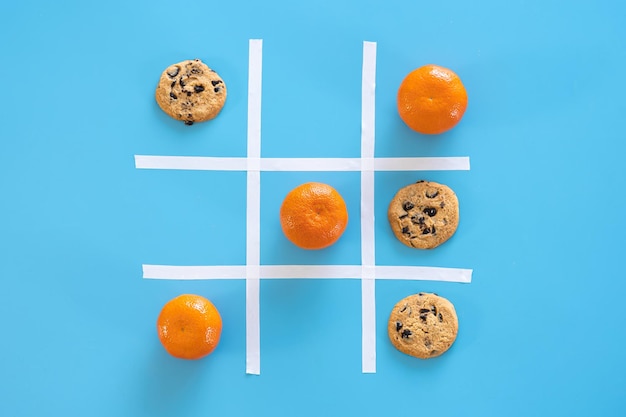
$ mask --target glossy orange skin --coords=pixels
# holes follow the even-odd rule
[[[292,243],[301,248],[313,250],[326,248],[335,243],[345,231],[348,221],[348,214],[346,205],[340,194],[332,187],[326,184],[315,182],[309,182],[301,185],[290,191],[283,201],[280,211],[280,220],[282,229],[285,235]]]
[[[399,88],[397,96],[397,109],[401,118],[411,129],[420,133],[433,135],[448,131],[458,124],[466,111],[468,99],[466,90],[458,75],[449,69],[435,65],[426,65],[409,73],[402,82]]]
[[[207,299],[199,295],[183,294],[167,302],[162,309],[157,320],[157,330],[159,339],[168,353],[177,358],[193,360],[208,356],[217,346],[221,337],[222,325],[222,319],[216,307]]]

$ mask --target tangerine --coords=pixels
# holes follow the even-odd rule
[[[219,343],[222,329],[222,322],[220,314],[214,305],[207,299],[199,295],[183,294],[167,302],[162,309],[157,320],[157,328],[160,341],[168,353],[175,357],[183,359],[199,359],[211,353]]]
[[[451,70],[437,65],[425,65],[410,72],[404,79],[399,88],[397,98],[397,106],[400,117],[411,129],[424,134],[439,134],[451,129],[459,123],[467,107],[467,93],[458,75]]]
[[[283,232],[290,241],[297,246],[304,249],[321,249],[332,245],[338,240],[345,230],[348,220],[347,207],[341,195],[330,185],[316,182],[309,182],[296,187],[288,193],[283,202],[280,211],[280,220]]]

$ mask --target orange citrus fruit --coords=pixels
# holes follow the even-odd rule
[[[458,75],[451,70],[437,65],[426,65],[411,72],[405,77],[399,88],[397,98],[397,106],[400,117],[411,129],[424,134],[438,134],[450,130],[460,121],[467,107],[467,93]]]
[[[300,185],[289,192],[283,201],[280,211],[280,220],[283,232],[288,239],[297,246],[304,249],[320,249],[328,247],[337,241],[343,233],[347,225],[348,219],[347,207],[341,195],[332,187],[326,184],[315,182],[311,182]]]
[[[211,353],[219,343],[222,327],[221,317],[215,306],[207,299],[199,295],[183,294],[171,300],[164,305],[157,320],[157,327],[159,339],[168,353],[175,357],[183,359],[199,359]]]

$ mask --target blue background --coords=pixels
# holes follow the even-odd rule
[[[626,377],[623,251],[626,234],[623,157],[626,150],[623,127],[626,90],[626,8],[622,1],[378,1],[135,1],[28,1],[3,3],[0,56],[3,79],[0,132],[0,416],[283,416],[423,414],[443,416],[626,415]],[[248,42],[249,38],[264,38],[263,157],[359,157],[360,148],[360,97],[362,40],[378,42],[376,156],[471,156],[471,172],[376,173],[376,246],[379,265],[427,265],[474,268],[472,284],[377,281],[378,373],[361,374],[360,283],[356,280],[269,280],[261,283],[262,376],[245,375],[245,281],[143,281],[140,264],[216,265],[245,263],[245,173],[136,170],[133,154],[246,156]],[[360,263],[358,173],[262,173],[262,263]],[[397,189],[421,177],[446,183],[459,194],[462,220],[456,236],[435,251],[419,252],[398,244],[386,224],[386,204]],[[428,62],[446,66],[459,73],[469,93],[469,106],[461,123],[447,134],[426,138],[408,130],[397,117],[394,101],[398,84],[409,71]],[[344,195],[351,215],[346,235],[331,249],[313,253],[296,250],[282,237],[276,213],[281,199],[294,185],[311,180],[327,181]],[[417,291],[435,291],[454,302],[460,319],[460,335],[450,351],[437,359],[420,361],[397,352],[387,340],[385,323],[393,303]],[[217,120],[188,127],[167,117],[152,98],[159,75],[172,62],[199,57],[216,69],[228,84],[228,102]],[[222,343],[208,359],[189,362],[168,357],[157,340],[155,322],[163,303],[179,294],[192,292],[211,298],[224,316]]]

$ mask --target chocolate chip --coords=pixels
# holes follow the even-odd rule
[[[433,217],[437,214],[437,210],[435,208],[431,207],[428,207],[424,209],[423,212],[424,213],[431,217]]]
[[[192,92],[186,92],[186,93],[189,98],[192,94]]]
[[[436,230],[434,225],[432,226],[431,227],[431,231],[433,235],[436,234]]]
[[[410,231],[408,226],[406,226],[402,228],[402,233],[405,234],[410,234]]]
[[[401,322],[397,321],[396,324],[396,331],[400,331],[402,329],[403,325]]]
[[[402,338],[407,338],[412,335],[412,332],[410,330],[406,329],[404,330],[403,330],[401,334]]]
[[[193,119],[193,115],[190,113],[188,113],[188,118]]]
[[[219,80],[212,80],[211,82],[214,87],[221,83],[223,83],[223,81]]]
[[[399,311],[402,312],[406,311],[407,307],[407,305],[404,305],[402,309]]]
[[[204,86],[200,85],[196,85],[195,87],[194,85],[194,91],[197,93],[199,93],[205,90]]]
[[[422,292],[418,293],[418,296],[423,296],[424,294],[425,293]]]
[[[416,183],[422,183],[426,181],[424,180],[420,180],[416,181]]]
[[[437,354],[438,352],[437,350],[433,350],[430,352],[430,356],[433,356]]]
[[[432,305],[431,308],[431,310],[435,316],[437,315],[437,311],[436,306]]]
[[[425,218],[421,216],[412,216],[411,219],[412,223],[418,225],[423,225],[425,221]]]
[[[215,89],[214,87],[214,92],[217,93],[218,93],[222,90],[221,89],[220,87],[216,87]]]
[[[443,322],[443,318],[441,313],[439,313],[438,316],[439,322]]]
[[[403,209],[408,212],[410,210],[414,208],[414,204],[412,202],[408,201],[403,203]]]
[[[189,126],[193,125],[194,122],[190,120],[186,120],[184,123]]]
[[[427,227],[425,227],[422,232],[422,234],[427,234],[431,233],[431,229]]]
[[[423,313],[419,315],[419,317],[422,321],[426,322],[427,318],[427,313]]]
[[[440,203],[440,208],[444,208],[445,204],[443,201]]]
[[[191,69],[191,73],[194,74],[200,74],[203,72],[199,69],[194,67],[194,68]]]
[[[176,81],[173,81],[171,84],[172,89],[176,84]]]
[[[177,98],[176,94],[175,94],[172,92],[170,92],[170,96],[171,98],[176,100]]]
[[[183,80],[182,77],[181,77],[179,81],[180,86],[183,87],[186,85]]]
[[[424,342],[424,346],[427,348],[430,348],[432,345],[432,343],[430,339],[429,338],[425,338]]]
[[[431,310],[429,309],[425,309],[423,308],[418,311],[421,313],[430,313]]]
[[[172,78],[176,77],[178,74],[180,70],[181,69],[177,66],[170,68],[167,70],[167,75]]]
[[[403,219],[409,216],[407,215],[409,214],[405,214],[400,216],[399,215],[398,219]]]
[[[425,192],[425,196],[428,198],[435,198],[439,193],[436,189],[434,192],[430,191],[431,190]]]

